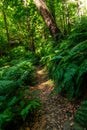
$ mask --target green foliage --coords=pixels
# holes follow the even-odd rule
[[[29,111],[32,111],[34,108],[35,110],[42,105],[40,103],[38,100],[33,100],[31,101],[30,101],[28,105],[21,111],[21,115],[23,119],[24,120],[25,120],[27,115],[28,115]]]
[[[10,57],[9,56],[5,57],[7,56],[3,56],[1,57],[0,58],[0,66],[1,68],[4,64],[4,66],[8,65],[8,63],[10,59]]]
[[[29,114],[30,113],[35,111],[40,108],[41,105],[39,101],[35,99],[33,99],[31,98],[26,100],[26,94],[24,93],[26,89],[30,89],[29,88],[23,87],[18,84],[18,82],[15,86],[15,83],[10,81],[7,81],[7,83],[5,83],[5,87],[3,82],[3,84],[4,88],[3,86],[3,90],[1,86],[0,89],[1,90],[3,91],[1,91],[0,95],[3,95],[1,96],[0,97],[0,127],[3,129],[5,129],[10,122],[15,123],[16,126],[17,121],[23,120],[27,119],[26,118]]]
[[[34,84],[34,72],[35,68],[32,63],[34,59],[33,60],[34,56],[32,56],[32,53],[27,54],[27,53],[24,48],[23,52],[24,52],[23,54],[20,49],[22,48],[22,47],[19,46],[20,50],[13,49],[14,50],[17,52],[13,56],[12,54],[12,58],[16,58],[13,60],[8,59],[10,56],[1,58],[3,62],[2,63],[0,70],[0,130],[4,130],[12,124],[14,124],[14,129],[16,129],[16,127],[19,127],[19,123],[18,125],[17,122],[21,122],[25,120],[28,116],[29,114],[34,112],[39,109],[41,105],[39,100],[34,98],[31,91],[28,95],[26,92],[27,91],[29,91],[29,86]],[[26,54],[28,56],[29,54],[30,58],[31,59],[26,58]],[[19,61],[16,57],[17,56],[19,57]],[[18,56],[18,51],[19,51],[20,54]],[[30,98],[26,98],[29,96],[30,96]],[[7,59],[9,61],[7,63]],[[22,58],[21,56],[22,54]]]
[[[18,86],[17,85],[17,83],[9,80],[0,80],[0,95],[2,95],[6,94],[6,96],[10,95],[14,90],[14,87]]]
[[[2,55],[2,56],[6,54],[7,53],[7,49],[8,45],[7,46],[6,40],[4,36],[0,34],[0,55]]]
[[[87,76],[87,59],[86,61],[87,53],[87,37],[84,37],[85,34],[87,34],[86,30],[86,28],[84,33],[84,30],[81,36],[81,30],[83,30],[82,26],[79,25],[85,25],[84,26],[84,29],[87,25],[87,24],[86,20],[84,24],[82,20],[81,23],[78,24],[79,28],[79,30],[77,30],[77,26],[74,30],[76,30],[72,32],[67,41],[63,41],[60,46],[56,47],[54,54],[51,57],[50,63],[48,65],[49,73],[50,77],[54,79],[56,87],[56,91],[61,92],[67,93],[66,94],[67,96],[70,101],[73,97],[77,97],[76,98],[80,96],[84,93],[87,86],[86,84]],[[73,38],[71,37],[74,36]]]
[[[27,60],[23,61],[22,61],[17,64],[13,65],[15,66],[9,67],[9,66],[3,70],[3,69],[2,67],[3,72],[1,71],[2,74],[1,79],[7,79],[15,81],[19,80],[20,82],[26,85],[29,85],[27,84],[31,85],[34,78],[34,69],[35,69],[31,62]]]
[[[86,100],[82,102],[75,116],[75,121],[85,128],[87,129],[87,100]]]
[[[44,41],[44,45],[40,47],[39,48],[39,52],[37,52],[37,55],[39,55],[41,59],[40,60],[40,64],[44,64],[42,65],[46,64],[44,65],[49,64],[48,58],[49,59],[51,59],[52,55],[53,57],[52,51],[53,53],[53,48],[52,47],[54,43],[52,39],[49,39],[49,41]],[[48,43],[48,44],[47,45],[47,43]]]
[[[18,122],[15,120],[25,120],[29,114],[35,110],[40,107],[40,102],[34,99],[30,96],[35,94],[27,95],[31,97],[27,101],[25,97],[27,96],[25,90],[29,90],[29,86],[34,84],[34,71],[35,69],[33,65],[34,64],[38,63],[37,58],[41,59],[39,63],[43,64],[47,64],[48,70],[49,68],[49,73],[50,77],[54,79],[56,86],[56,91],[61,92],[66,92],[68,99],[70,100],[74,97],[78,97],[84,93],[87,86],[86,84],[87,76],[87,59],[86,61],[87,53],[87,18],[80,19],[80,17],[77,17],[78,13],[80,10],[77,5],[77,1],[72,3],[66,0],[64,1],[58,0],[52,1],[54,2],[46,1],[46,2],[51,12],[54,16],[59,28],[60,28],[64,38],[69,35],[70,31],[73,30],[68,39],[62,42],[61,44],[54,48],[54,42],[51,37],[47,28],[36,8],[32,0],[28,0],[27,2],[19,0],[12,1],[9,0],[0,1],[0,58],[0,113],[0,130],[2,129],[5,130],[5,128],[9,129],[7,124],[14,124]],[[31,52],[30,50],[34,50],[32,49],[35,48],[35,52]],[[7,35],[9,35],[9,40],[7,36]],[[12,129],[16,129],[14,126]],[[77,23],[75,22],[77,18]]]
[[[34,53],[31,51],[27,50],[27,48],[23,46],[19,46],[15,47],[8,52],[10,53],[8,53],[10,57],[12,65],[13,65],[18,63],[18,59],[20,63],[21,62],[26,59],[27,60],[35,64],[37,61],[35,60],[37,60]],[[12,59],[13,59],[13,60],[12,61]]]
[[[14,58],[18,58],[19,60],[20,57],[24,57],[26,52],[25,47],[23,46],[16,46],[18,47],[14,47],[10,52],[11,57]]]

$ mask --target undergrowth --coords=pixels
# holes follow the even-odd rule
[[[39,109],[40,109],[41,104],[39,100],[39,99],[34,98],[32,92],[30,92],[29,87],[35,83],[34,76],[35,68],[33,64],[37,63],[35,62],[36,59],[32,53],[33,52],[28,53],[30,52],[25,51],[24,47],[19,47],[13,48],[7,56],[8,57],[1,57],[0,59],[2,62],[0,70],[0,130],[13,129],[15,130],[16,129],[19,127],[20,127],[20,122],[23,123],[21,122],[25,121],[28,116],[32,113],[33,113]],[[29,91],[29,93],[26,93],[26,91]],[[7,59],[9,59],[8,61],[7,63]]]
[[[87,100],[86,100],[82,102],[75,116],[75,121],[81,125],[82,126],[86,128],[87,130]]]
[[[87,50],[87,27],[86,29],[87,23],[85,18],[85,22],[84,22],[83,18],[81,22],[75,27],[70,35],[67,40],[65,40],[59,45],[55,48],[53,53],[48,55],[48,56],[43,58],[43,61],[45,61],[47,65],[49,73],[49,75],[55,82],[55,90],[59,93],[63,93],[67,96],[68,100],[71,100],[73,98],[78,98],[82,96],[85,92],[87,86],[86,82],[87,78]]]

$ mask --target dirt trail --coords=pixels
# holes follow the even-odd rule
[[[54,94],[50,94],[54,88],[54,86],[53,82],[49,79],[48,79],[46,70],[41,67],[37,67],[36,74],[37,82],[36,86],[32,87],[35,88],[39,91],[39,93],[38,97],[40,98],[43,105],[41,112],[41,113],[38,117],[37,121],[35,122],[34,123],[34,124],[31,129],[27,127],[27,128],[24,129],[26,130],[72,130],[73,122],[73,117],[75,113],[78,106],[73,105],[75,104],[69,103],[67,102],[66,98],[63,97],[59,95]]]

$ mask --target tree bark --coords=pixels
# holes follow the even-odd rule
[[[6,30],[6,34],[9,47],[10,47],[10,40],[8,27],[7,23],[7,19],[6,14],[4,8],[4,4],[2,7],[2,11],[4,19],[5,26]]]
[[[55,42],[59,41],[61,36],[62,36],[61,33],[60,29],[58,28],[56,23],[53,17],[48,8],[43,0],[33,0],[33,1],[41,14],[47,26],[48,27],[51,34]]]
[[[35,47],[33,33],[32,28],[32,24],[30,24],[30,20],[28,12],[28,10],[26,10],[26,16],[27,28],[29,40],[30,42],[29,41],[30,44],[29,49],[33,52],[35,52]],[[24,4],[24,5],[27,9],[28,5],[27,2],[28,4],[27,0],[23,0]]]

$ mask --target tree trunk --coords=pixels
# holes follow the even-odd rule
[[[52,15],[46,5],[44,1],[42,0],[33,0],[35,4],[42,16],[47,26],[48,27],[51,34],[55,42],[58,42],[56,41],[60,40],[61,34],[61,32],[59,28],[58,28],[56,23]]]
[[[5,26],[6,30],[6,34],[9,47],[10,47],[10,40],[8,28],[7,21],[7,19],[4,8],[4,4],[2,7],[2,11],[4,19]]]
[[[26,10],[26,16],[27,28],[29,40],[30,42],[29,41],[30,45],[29,48],[32,52],[35,52],[35,47],[33,33],[32,28],[32,24],[30,24],[30,20],[28,10]],[[27,0],[22,0],[24,1],[24,5],[27,9],[28,5],[28,1]]]

